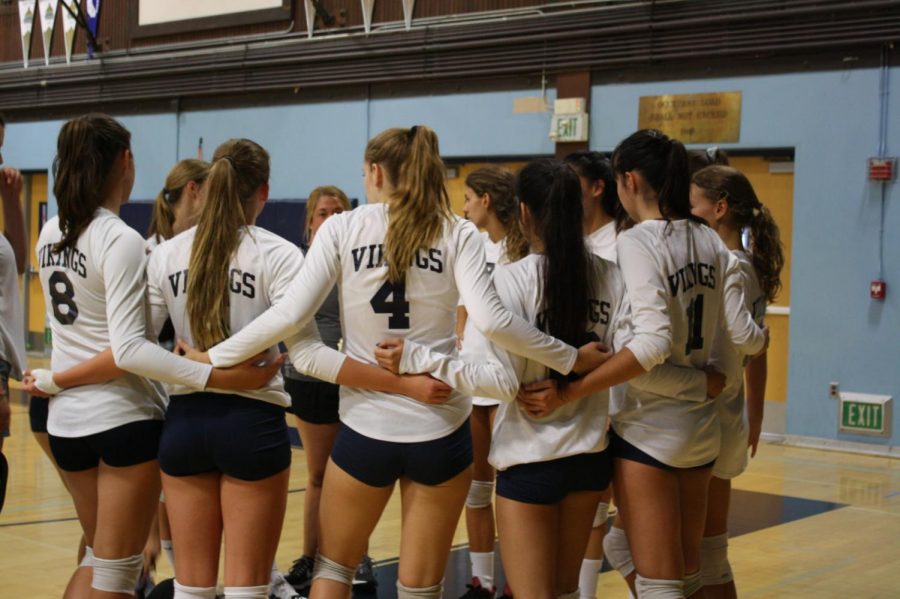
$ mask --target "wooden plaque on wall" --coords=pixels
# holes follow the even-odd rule
[[[742,92],[721,92],[713,93],[649,96],[641,97],[639,107],[639,129],[655,128],[685,143],[717,143],[738,142],[740,137],[741,109]]]

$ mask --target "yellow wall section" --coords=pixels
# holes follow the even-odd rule
[[[30,263],[37,272],[39,268],[39,262],[35,250],[36,245],[39,234],[39,204],[48,200],[48,174],[35,174],[30,176],[32,183],[31,194],[29,240],[30,248]],[[35,276],[31,277],[29,293],[29,314],[28,331],[43,334],[45,326],[45,305],[39,278],[36,274]]]
[[[769,173],[769,161],[759,157],[734,157],[730,160],[732,166],[743,172],[751,182],[760,201],[767,206],[779,227],[782,241],[784,245],[785,264],[781,278],[783,287],[773,306],[790,307],[790,287],[792,235],[793,197],[794,173]],[[766,392],[766,400],[787,401],[787,381],[789,357],[789,315],[768,315],[766,320],[770,330],[770,346],[768,352],[768,378]]]

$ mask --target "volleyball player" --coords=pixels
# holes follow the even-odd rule
[[[288,363],[285,367],[285,389],[290,396],[292,409],[297,418],[298,428],[307,463],[307,484],[304,499],[302,555],[293,564],[285,579],[299,592],[307,593],[312,583],[313,570],[318,547],[319,527],[318,515],[322,484],[328,458],[340,426],[339,415],[339,388],[336,384],[302,375]],[[322,186],[314,189],[307,198],[304,232],[306,242],[305,251],[313,242],[317,231],[328,218],[352,209],[349,199],[341,189],[333,186]],[[323,342],[330,347],[337,348],[342,338],[338,289],[335,285],[317,312],[314,319]],[[377,585],[371,558],[365,554],[354,576],[354,587],[370,589]]]
[[[436,134],[425,126],[385,130],[368,142],[363,163],[365,185],[370,204],[329,219],[320,229],[303,268],[286,295],[273,308],[207,354],[213,364],[231,364],[279,340],[311,318],[334,284],[339,281],[347,355],[370,362],[376,343],[393,332],[449,352],[454,346],[454,314],[460,295],[474,323],[490,337],[564,373],[596,365],[600,353],[594,343],[578,350],[543,334],[502,308],[486,272],[483,245],[474,226],[451,215]],[[311,598],[346,597],[356,565],[398,479],[404,506],[398,582],[398,598],[441,597],[443,575],[453,535],[471,480],[471,439],[467,424],[470,402],[466,396],[454,391],[446,401],[428,404],[393,395],[344,388],[340,406],[342,424],[326,472],[320,511],[321,538]]]
[[[710,482],[702,555],[702,574],[705,596],[710,599],[736,598],[736,590],[727,553],[727,519],[730,501],[731,480],[746,470],[748,447],[755,456],[761,431],[766,380],[766,354],[762,353],[747,363],[725,339],[717,342],[714,350],[717,365],[726,371],[728,383],[718,402],[718,414],[721,431],[721,449],[713,468],[713,476]],[[716,232],[739,262],[744,282],[744,303],[760,327],[763,322],[767,304],[774,300],[781,286],[780,275],[784,260],[778,227],[767,208],[759,201],[749,180],[740,172],[730,167],[717,165],[704,168],[692,175],[691,196],[692,214],[704,219]],[[741,238],[745,229],[749,230],[750,245],[746,250]],[[746,391],[743,383],[746,369]]]
[[[466,520],[472,581],[462,599],[480,599],[493,596],[496,590],[494,579],[494,558],[495,532],[493,500],[494,488],[494,470],[488,461],[493,420],[500,401],[490,397],[474,396],[470,422],[473,446],[473,478],[466,500]],[[521,227],[518,201],[515,194],[515,176],[507,169],[493,164],[476,170],[466,177],[464,192],[464,212],[467,218],[481,230],[484,241],[487,268],[491,272],[496,266],[522,259],[528,252],[528,244]],[[467,317],[464,306],[460,306],[458,313],[462,315],[456,329],[473,327],[471,323],[466,327]],[[503,596],[511,597],[508,587],[504,591]],[[468,331],[460,336],[463,345]],[[472,359],[478,359],[475,354],[467,352]]]
[[[691,371],[706,368],[722,312],[730,340],[744,353],[755,354],[765,346],[766,338],[744,306],[739,267],[716,234],[690,213],[688,160],[684,145],[655,130],[641,130],[619,143],[612,158],[620,200],[637,225],[617,238],[617,252],[632,312],[634,337],[608,361],[560,393],[543,382],[525,390],[525,399],[535,405],[581,397],[586,393],[620,383],[664,363]],[[687,401],[666,385],[644,389],[630,384],[623,402],[612,407],[614,474],[616,491],[636,571],[636,587],[639,598],[690,597],[700,590],[700,548],[705,517],[707,486],[719,448],[716,403],[707,399],[707,388],[698,377],[693,393],[694,401]]]
[[[102,351],[111,346],[116,364],[82,373],[84,386],[65,389],[49,370],[36,373],[42,389],[56,394],[49,407],[50,445],[74,501],[90,551],[71,582],[68,593],[89,592],[91,597],[131,597],[142,568],[142,553],[159,494],[159,472],[156,458],[164,408],[164,395],[160,386],[142,377],[201,388],[209,384],[220,388],[257,387],[269,379],[279,366],[278,360],[259,368],[251,364],[229,371],[212,370],[171,354],[146,339],[144,269],[145,259],[144,240],[118,218],[117,211],[130,195],[135,173],[128,130],[106,115],[90,114],[67,121],[61,129],[54,167],[54,190],[60,213],[43,227],[37,244],[41,284],[48,301],[48,313],[55,342],[50,362],[57,371],[90,362],[103,363]],[[130,372],[125,377],[110,373],[117,365]]]

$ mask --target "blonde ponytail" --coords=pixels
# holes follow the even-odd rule
[[[202,350],[208,349],[230,335],[230,307],[229,274],[231,260],[240,243],[241,231],[246,224],[251,201],[257,190],[269,179],[269,157],[267,152],[256,143],[246,139],[228,140],[217,148],[207,182],[207,199],[200,216],[189,262],[186,310],[195,346]]]
[[[395,128],[384,131],[371,140],[366,149],[365,158],[368,163],[381,165],[394,188],[389,201],[389,221],[384,243],[389,280],[394,283],[402,282],[419,249],[426,248],[440,238],[445,223],[449,222],[451,217],[450,201],[444,185],[445,168],[439,154],[438,139],[434,131],[424,126],[415,126],[409,129]]]

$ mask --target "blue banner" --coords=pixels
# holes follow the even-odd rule
[[[96,40],[98,31],[101,0],[84,0],[84,3],[88,29],[92,37]],[[87,48],[89,58],[93,58],[94,47],[89,38]]]

